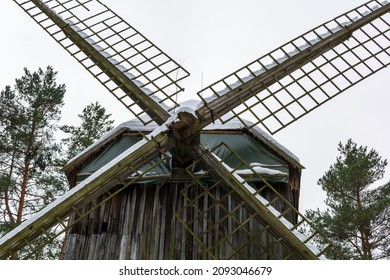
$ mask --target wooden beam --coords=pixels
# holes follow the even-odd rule
[[[112,63],[101,53],[90,44],[76,31],[66,22],[39,0],[31,0],[40,10],[58,26],[77,47],[81,50],[108,76],[146,113],[157,123],[160,125],[164,123],[170,116],[164,109],[149,96],[146,94],[129,78]]]
[[[195,157],[199,157],[210,172],[217,180],[221,180],[228,188],[232,188],[240,201],[245,201],[244,207],[246,207],[251,211],[257,214],[256,216],[260,223],[264,225],[269,225],[270,227],[269,231],[273,234],[283,239],[283,242],[299,256],[303,259],[310,259],[315,260],[319,259],[298,237],[283,224],[281,220],[272,213],[266,205],[262,204],[256,196],[252,193],[249,190],[238,176],[234,174],[227,168],[209,151],[203,145],[199,145],[192,148]]]
[[[367,24],[387,13],[390,12],[390,4],[388,4],[354,22],[315,44],[305,49],[283,62],[260,75],[251,79],[234,89],[220,96],[195,111],[201,123],[201,128],[204,128],[215,120],[237,107],[266,88],[300,68],[309,62],[350,38],[352,33],[358,30]]]

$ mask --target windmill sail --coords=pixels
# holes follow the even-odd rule
[[[252,126],[260,125],[272,134],[277,132],[357,83],[389,65],[390,61],[390,1],[371,1],[324,24],[283,45],[277,49],[247,65],[225,78],[198,92],[205,105],[196,112],[205,125],[216,119],[220,119],[224,123],[234,118],[238,119],[247,126],[245,119],[252,120]]]
[[[240,158],[237,154],[227,147],[223,160],[201,144],[192,148],[197,159],[194,164],[201,164],[205,170],[200,177],[192,174],[193,182],[197,182],[201,186],[202,190],[198,196],[190,198],[188,194],[186,195],[188,202],[178,214],[178,219],[185,223],[181,215],[187,211],[189,207],[194,207],[198,215],[192,219],[189,225],[187,221],[186,227],[199,243],[201,247],[206,249],[210,258],[221,259],[219,246],[234,236],[237,231],[242,231],[240,240],[230,242],[230,255],[224,257],[228,259],[235,257],[250,244],[251,240],[259,238],[265,230],[273,236],[275,244],[280,243],[287,247],[290,253],[286,254],[285,258],[312,259],[324,259],[324,253],[329,247],[318,248],[312,243],[320,233],[312,229],[313,233],[308,237],[300,233],[298,229],[304,226],[311,226],[309,222],[290,204],[278,194],[260,174],[256,168],[242,161],[238,168],[246,167],[250,176],[244,179],[237,171],[223,162],[230,157]],[[236,226],[232,232],[223,234],[217,231],[218,223],[230,219]],[[206,210],[198,211],[196,207],[197,203],[204,200],[206,196],[214,196],[213,204],[205,202],[208,206]],[[207,226],[203,225],[201,236],[195,236],[196,222],[204,220],[210,221]],[[227,210],[222,200],[229,199],[229,195],[239,203]],[[222,197],[216,198],[213,189],[222,185],[227,193]],[[271,190],[276,195],[269,201],[260,194],[266,189]],[[211,175],[216,181],[212,186],[208,186],[201,180]],[[284,200],[283,204],[284,212],[280,212],[272,206],[277,204],[278,200]],[[244,216],[241,207],[246,211],[253,214],[248,216],[245,221],[234,218]],[[247,182],[255,178],[259,180],[259,184],[251,185]],[[218,221],[211,221],[217,212],[221,214]],[[254,226],[253,220],[258,221],[263,227]],[[290,221],[294,219],[299,220],[293,225]],[[210,245],[206,240],[215,239]],[[276,258],[270,252],[268,258]],[[205,240],[201,237],[211,234]],[[218,212],[215,208],[222,208]],[[190,192],[189,188],[183,191]],[[226,205],[232,205],[231,201]],[[188,170],[194,168],[189,166]],[[269,247],[267,251],[272,251]]]
[[[161,155],[173,145],[165,134],[157,131],[149,138],[142,140],[115,158],[97,171],[90,177],[76,186],[54,202],[50,204],[0,239],[0,259],[5,259],[22,248],[31,246],[30,252],[34,253],[39,247],[46,245],[32,241],[44,233],[50,239],[53,239],[64,232],[84,216],[94,210],[98,209],[105,201],[99,204],[94,202],[97,197],[103,194],[108,194],[108,199],[110,199],[145,175],[148,171],[159,165],[164,160]],[[93,207],[86,213],[82,214],[77,210],[87,203],[92,203]],[[64,220],[74,213],[79,214],[79,218],[73,220],[71,224],[66,225]],[[62,225],[62,229],[58,231],[51,238],[51,227],[57,224]],[[162,158],[152,165],[148,164],[155,158]],[[114,192],[111,189],[117,185],[121,185],[120,189]],[[147,169],[140,173],[139,168],[144,166],[149,165]],[[26,258],[31,257],[27,254]],[[131,177],[131,181],[127,179]]]
[[[153,120],[161,125],[169,116],[169,111],[178,106],[175,96],[184,89],[178,83],[189,75],[187,71],[114,12],[98,0],[53,0],[49,1],[33,0],[29,1],[19,0],[13,0],[27,13],[65,49],[79,62],[127,108],[138,118],[146,124]],[[145,113],[150,117],[145,119]]]

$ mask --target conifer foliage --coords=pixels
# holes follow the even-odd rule
[[[372,185],[384,177],[387,160],[381,158],[377,151],[358,145],[349,139],[346,144],[339,143],[338,150],[340,155],[326,173],[319,179],[318,183],[326,193],[327,197],[325,202],[328,207],[325,211],[318,210],[314,211],[310,210],[305,214],[313,221],[317,228],[322,230],[324,235],[338,245],[338,249],[327,253],[330,258],[337,259],[345,256],[350,259],[388,259],[390,255],[390,182],[377,186]],[[318,240],[320,244],[324,244],[324,240]]]
[[[66,89],[64,84],[57,84],[56,79],[57,74],[50,65],[44,70],[40,68],[36,72],[31,72],[25,68],[23,77],[15,80],[15,87],[7,86],[0,93],[0,220],[0,235],[8,232],[62,194],[66,185],[61,169],[63,165],[60,154],[61,149],[54,136],[58,130],[58,122],[61,116],[61,109]],[[55,251],[39,252],[36,257],[51,258]],[[19,257],[14,253],[13,258]]]
[[[63,142],[67,148],[67,157],[71,158],[78,154],[86,148],[93,144],[97,140],[103,135],[113,129],[113,124],[114,120],[110,119],[111,115],[107,113],[105,108],[101,106],[98,102],[94,102],[87,106],[83,109],[82,113],[78,115],[82,123],[78,126],[68,125],[61,126],[61,130],[68,134],[67,138],[63,139]]]
[[[96,102],[89,105],[79,115],[81,123],[79,126],[67,125],[59,126],[66,88],[64,84],[57,84],[56,79],[57,72],[49,65],[45,70],[40,68],[34,72],[24,69],[24,75],[15,81],[15,87],[7,86],[0,93],[0,237],[10,231],[64,193],[68,188],[68,183],[62,170],[67,160],[80,152],[113,128],[113,122],[110,118],[111,115],[106,113],[106,109]],[[38,250],[26,250],[11,255],[15,259],[26,256],[30,259],[53,259],[58,258],[62,242],[61,238],[53,238],[58,234],[55,227],[46,234],[39,237],[38,243],[47,244]],[[58,134],[61,130],[67,134],[67,138],[58,140]]]

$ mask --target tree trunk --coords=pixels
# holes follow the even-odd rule
[[[20,199],[19,202],[17,214],[17,223],[21,223],[22,219],[23,211],[25,200],[27,189],[28,178],[29,172],[29,167],[30,163],[27,159],[24,164],[23,173],[23,179],[21,185]]]
[[[15,219],[11,210],[11,208],[9,204],[9,190],[11,186],[11,183],[8,183],[10,184],[6,187],[4,196],[6,211],[11,223],[11,224],[15,224]],[[10,167],[10,172],[9,170],[8,178],[10,181],[11,182],[14,166],[15,158],[16,151],[14,149],[12,156]]]
[[[362,245],[363,258],[371,260],[372,259],[372,255],[371,251],[372,247],[369,238],[369,224],[368,226],[364,223],[363,223],[358,226],[360,234]],[[361,201],[360,189],[358,189],[357,194],[357,204],[358,208],[359,216],[365,216],[364,213],[364,208]]]
[[[363,224],[359,226],[360,230],[361,237],[362,243],[362,248],[364,259],[368,259],[371,260],[372,258],[372,251],[371,253],[372,247],[369,238],[369,232],[368,227],[364,224]]]

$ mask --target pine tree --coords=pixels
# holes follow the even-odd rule
[[[338,150],[341,154],[327,172],[319,179],[318,183],[326,193],[327,197],[325,201],[328,208],[324,211],[307,211],[306,215],[325,236],[336,245],[337,250],[328,251],[328,257],[336,259],[345,256],[350,259],[385,259],[390,257],[390,182],[376,188],[373,184],[384,177],[387,160],[383,160],[373,148],[369,151],[367,147],[359,146],[350,139],[346,144],[339,143]],[[317,240],[320,244],[324,245],[325,240]]]
[[[112,130],[114,121],[110,119],[111,115],[106,113],[106,109],[97,102],[96,103],[92,103],[83,109],[82,113],[78,115],[81,121],[80,126],[72,126],[66,125],[61,127],[62,130],[70,136],[62,140],[67,147],[67,153],[69,159],[73,157],[78,154],[97,140],[103,135]]]
[[[0,98],[0,223],[0,236],[11,230],[59,196],[65,189],[65,178],[60,170],[63,165],[60,154],[61,150],[54,136],[58,129],[57,123],[60,118],[64,95],[66,90],[65,85],[56,83],[56,73],[49,65],[45,70],[39,69],[35,72],[31,72],[25,68],[23,76],[17,80],[14,88],[7,86],[1,91]],[[49,250],[45,252],[43,250],[36,255],[48,259],[55,255],[56,250]],[[13,257],[18,258],[16,252]]]

